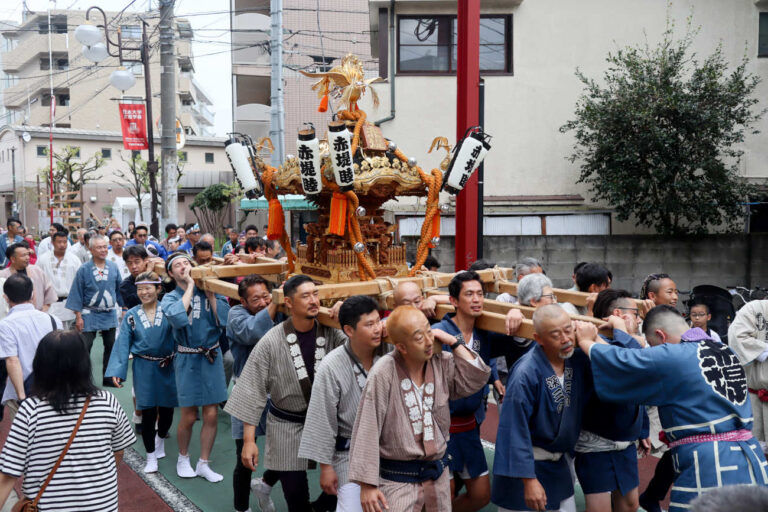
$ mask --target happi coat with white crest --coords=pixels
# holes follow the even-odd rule
[[[451,510],[449,475],[447,468],[437,480],[418,483],[402,483],[380,478],[380,458],[404,461],[431,461],[443,459],[446,451],[450,425],[449,401],[471,395],[487,384],[491,369],[478,357],[473,361],[468,361],[444,352],[435,354],[427,362],[420,406],[416,396],[417,392],[405,368],[405,362],[400,352],[392,352],[381,358],[369,374],[356,417],[350,453],[349,480],[378,487],[386,497],[390,510],[405,511],[421,511],[425,505],[428,512]]]
[[[324,358],[317,369],[299,451],[299,456],[319,463],[332,465],[337,475],[339,488],[348,482],[349,450],[336,450],[336,442],[340,437],[350,441],[362,391],[366,383],[367,372],[347,341],[343,346],[335,349]],[[375,365],[381,356],[391,349],[392,345],[382,342],[375,352],[373,361]]]
[[[304,414],[307,409],[314,375],[310,375],[305,365],[292,321],[288,319],[269,330],[260,340],[249,356],[224,409],[229,414],[248,424],[258,425],[269,396],[273,405],[290,413]],[[277,471],[305,471],[309,466],[307,459],[300,458],[298,452],[304,425],[279,418],[272,414],[267,414],[267,421],[265,451],[263,459],[265,468]],[[328,352],[344,344],[347,338],[340,330],[321,325],[316,322],[314,357],[315,370]]]
[[[728,485],[748,484],[768,486],[768,465],[758,441],[751,436],[752,412],[745,374],[738,358],[728,346],[712,341],[702,329],[694,328],[684,333],[680,344],[665,344],[641,350],[636,350],[601,344],[592,345],[590,355],[595,391],[603,401],[656,405],[666,439],[670,444],[676,477],[671,492],[670,512],[684,512],[688,510],[690,501],[711,489]]]
[[[540,344],[533,344],[532,348],[517,362],[510,373],[507,384],[507,392],[500,414],[493,471],[492,502],[500,507],[511,510],[528,510],[525,501],[523,479],[536,478],[545,490],[548,510],[558,510],[562,502],[575,494],[567,456],[572,456],[581,428],[583,412],[591,391],[586,358],[578,348],[572,356],[564,361],[562,384]]]
[[[83,321],[83,332],[93,332],[117,328],[117,315],[115,309],[116,304],[122,304],[122,299],[118,291],[121,280],[119,269],[114,263],[106,260],[102,269],[98,268],[91,260],[80,266],[77,272],[66,302],[66,309],[81,312]]]

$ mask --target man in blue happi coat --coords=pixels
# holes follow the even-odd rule
[[[560,306],[554,304],[538,307],[533,316],[535,345],[513,366],[507,384],[507,394],[500,414],[493,474],[492,500],[500,512],[519,511],[526,510],[576,512],[571,460],[581,427],[583,410],[591,388],[586,372],[588,363],[583,353],[575,349],[574,328],[570,317]]]
[[[593,394],[586,405],[581,432],[576,447],[575,467],[579,482],[585,495],[586,507],[589,512],[634,512],[639,508],[638,488],[639,480],[636,442],[640,441],[640,445],[646,454],[651,450],[648,438],[648,417],[644,407],[635,404],[606,402]],[[630,334],[636,334],[639,312],[637,305],[626,290],[606,289],[599,293],[594,303],[593,314],[596,318],[606,319],[612,330],[610,337],[601,335],[601,339],[614,346],[642,350],[644,346]]]
[[[669,512],[686,512],[692,499],[713,488],[740,484],[768,486],[768,465],[757,440],[752,437],[751,429],[753,421],[745,374],[735,353],[726,345],[716,343],[699,328],[690,329],[674,307],[663,305],[653,308],[646,316],[642,329],[652,347],[644,350],[635,350],[608,345],[597,337],[595,326],[578,323],[577,338],[582,349],[590,357],[596,394],[604,401],[651,405],[657,406],[665,440],[671,450],[675,476]]]
[[[466,484],[467,492],[456,497],[453,501],[453,510],[460,512],[478,511],[490,501],[490,483],[488,475],[488,468],[480,438],[480,425],[484,421],[488,386],[467,397],[450,401],[451,424],[447,452],[452,457],[450,462],[452,495],[455,495],[457,476]],[[479,355],[491,368],[490,382],[503,394],[503,389],[493,357],[507,355],[510,365],[528,349],[516,346],[511,337],[475,328],[475,321],[483,312],[484,290],[479,276],[475,271],[459,272],[449,283],[450,302],[456,309],[456,313],[447,315],[438,323],[431,326],[435,330],[441,330],[463,341]],[[511,308],[507,316],[507,330],[513,335],[522,321],[521,311]],[[450,350],[449,345],[444,345],[444,350]]]

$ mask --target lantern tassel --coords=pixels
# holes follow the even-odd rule
[[[327,111],[328,109],[329,96],[330,95],[326,94],[322,97],[320,104],[317,111],[322,113]]]
[[[270,240],[279,240],[283,234],[284,228],[284,215],[281,203],[277,198],[269,199],[268,220],[267,238]]]
[[[340,236],[344,236],[346,223],[347,223],[347,198],[344,193],[334,192],[331,201],[330,211],[329,232],[331,234]]]

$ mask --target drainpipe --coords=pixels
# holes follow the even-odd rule
[[[395,0],[390,0],[389,17],[389,70],[390,92],[390,115],[374,122],[375,126],[379,126],[383,123],[393,120],[396,112],[395,107],[395,30]]]

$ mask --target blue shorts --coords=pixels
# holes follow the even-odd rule
[[[450,470],[455,473],[461,473],[465,471],[468,473],[469,478],[476,478],[488,472],[488,468],[483,448],[480,437],[480,429],[479,425],[472,430],[465,432],[451,434],[447,447],[447,452],[451,457],[449,464]]]
[[[623,496],[639,485],[637,453],[635,444],[631,444],[627,449],[619,451],[583,453],[576,453],[575,468],[578,479],[585,494],[592,494],[608,492],[619,490]]]

